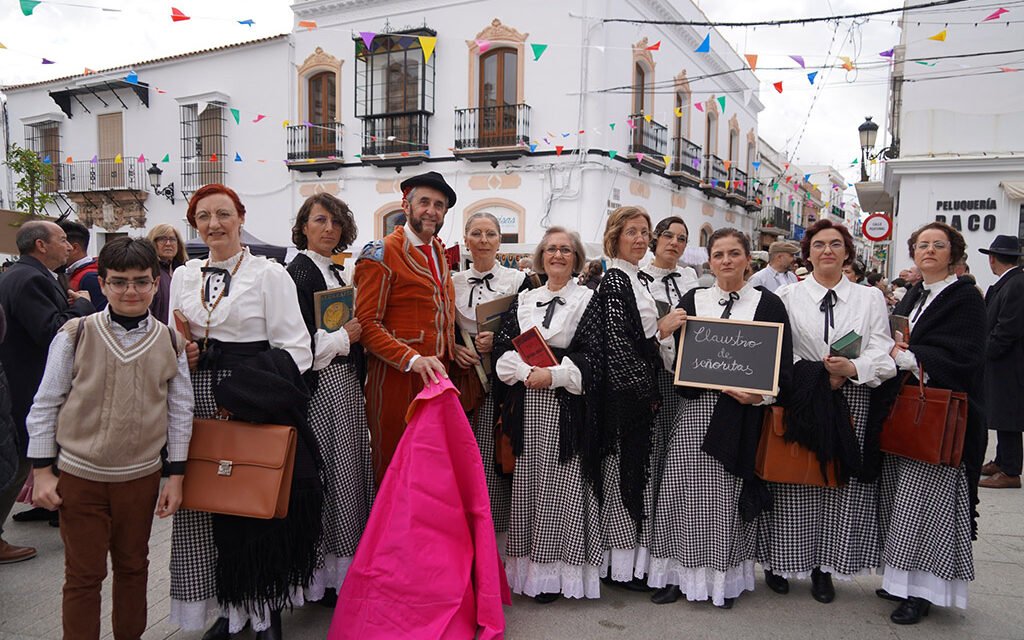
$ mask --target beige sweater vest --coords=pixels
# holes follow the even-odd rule
[[[161,468],[160,450],[166,441],[168,418],[167,396],[169,383],[177,374],[177,354],[166,325],[150,317],[147,333],[131,346],[123,346],[108,324],[104,312],[84,317],[80,322],[67,322],[63,328],[76,347],[70,392],[58,415],[56,437],[59,447],[58,468],[82,479],[104,482],[124,482],[144,477]]]

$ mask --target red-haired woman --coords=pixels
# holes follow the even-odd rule
[[[778,593],[788,593],[788,578],[812,578],[812,597],[826,604],[836,597],[831,575],[850,576],[871,572],[881,566],[881,542],[876,478],[880,467],[876,436],[882,420],[868,421],[872,390],[897,373],[889,352],[894,343],[890,336],[886,303],[880,290],[851,283],[842,270],[854,260],[853,238],[845,227],[824,219],[808,228],[801,247],[813,270],[803,281],[780,288],[776,293],[786,305],[793,333],[794,375],[790,393],[785,397],[787,437],[815,452],[822,463],[837,463],[843,486],[836,488],[770,483],[774,506],[762,518],[757,552],[769,587]],[[859,353],[850,358],[830,354],[831,345],[852,331],[861,337]]]
[[[201,629],[214,613],[219,617],[204,637],[208,640],[226,639],[250,622],[260,638],[281,638],[280,609],[303,602],[303,588],[309,586],[317,560],[317,545],[320,535],[322,494],[314,452],[305,444],[313,439],[304,422],[308,394],[300,376],[313,365],[310,340],[298,304],[295,284],[281,265],[252,253],[241,244],[241,227],[245,220],[245,208],[234,191],[216,183],[197,189],[190,201],[187,218],[211,251],[208,260],[191,260],[174,272],[169,302],[171,311],[182,310],[202,351],[198,367],[192,374],[196,418],[214,418],[221,407],[235,413],[241,419],[269,422],[260,403],[271,398],[279,404],[302,408],[302,416],[295,421],[299,434],[288,518],[263,520],[180,509],[173,518],[171,561],[171,621],[186,629]],[[288,382],[261,394],[262,387],[279,381]]]

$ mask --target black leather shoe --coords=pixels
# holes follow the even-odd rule
[[[265,630],[257,632],[255,636],[256,640],[282,640],[283,636],[282,634],[281,617],[280,611],[272,611],[270,615],[270,627]]]
[[[725,598],[722,605],[716,605],[715,604],[716,608],[728,610],[733,608],[733,605],[735,601],[735,598]]]
[[[330,588],[325,589],[323,598],[318,603],[319,605],[328,608],[335,608],[338,598],[336,589]]]
[[[615,580],[609,576],[605,576],[600,579],[604,584],[636,592],[648,592],[653,589],[649,586],[648,586],[645,580],[640,578],[635,577],[628,581],[623,582]]]
[[[926,617],[930,610],[930,602],[921,598],[914,597],[910,597],[902,602],[890,616],[891,622],[902,625],[910,625],[919,623],[922,617]]]
[[[812,578],[812,590],[811,588],[812,597],[817,601],[823,603],[831,603],[835,597],[835,592],[830,573],[824,573],[816,566],[812,571],[811,580]]]
[[[891,601],[899,602],[903,602],[905,599],[887,592],[885,589],[880,588],[875,590],[875,595],[880,598]]]
[[[17,513],[11,516],[11,520],[18,522],[49,521],[56,512],[40,507],[36,507],[31,509]]]
[[[676,602],[682,595],[680,588],[676,585],[668,585],[662,588],[657,589],[650,599],[655,604],[667,604]]]
[[[542,593],[534,596],[534,600],[539,604],[549,604],[555,601],[561,597],[561,593]]]
[[[789,584],[787,579],[776,574],[766,569],[764,573],[766,585],[774,592],[780,594],[788,594],[789,590]]]
[[[229,625],[229,621],[227,618],[219,617],[205,633],[202,637],[202,640],[227,640],[230,638]]]

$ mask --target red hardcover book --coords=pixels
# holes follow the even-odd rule
[[[556,366],[558,362],[536,325],[512,340],[513,345],[525,363],[532,367],[549,367]]]
[[[189,321],[181,309],[175,309],[173,312],[174,321],[177,329],[187,341],[192,341],[192,338]]]

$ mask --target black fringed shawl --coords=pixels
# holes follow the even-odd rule
[[[702,444],[702,451],[721,462],[726,471],[744,481],[739,500],[738,509],[744,522],[751,522],[762,512],[771,508],[772,499],[766,485],[755,473],[756,454],[764,418],[765,406],[744,405],[724,393],[719,395]],[[758,286],[761,296],[753,320],[783,323],[783,342],[780,357],[779,380],[780,395],[777,401],[783,400],[791,385],[793,356],[791,331],[787,312],[780,298],[763,287]],[[686,310],[688,316],[696,316],[695,295],[699,289],[692,289],[685,294],[677,306]],[[692,387],[676,387],[677,392],[685,398],[694,398],[706,390]],[[681,331],[676,331],[676,343],[678,351]]]
[[[231,375],[214,385],[214,395],[218,406],[229,411],[235,419],[249,422],[295,426],[298,436],[288,514],[285,518],[267,520],[217,514],[213,515],[213,535],[218,554],[216,570],[217,596],[220,604],[241,606],[251,613],[266,606],[276,611],[291,605],[290,594],[294,586],[309,587],[317,562],[317,548],[322,532],[322,491],[320,458],[315,438],[307,424],[308,391],[303,378],[290,355],[282,349],[270,349],[233,368]]]
[[[601,446],[598,430],[592,426],[598,424],[595,403],[601,368],[596,366],[589,351],[589,345],[598,339],[595,308],[592,298],[578,325],[568,349],[552,349],[558,359],[569,358],[582,373],[584,395],[575,395],[562,388],[555,389],[559,405],[559,462],[563,464],[579,453],[584,477],[592,487],[596,495],[601,496]],[[503,432],[511,439],[514,456],[519,457],[524,451],[523,420],[523,404],[526,388],[522,381],[510,386],[505,384],[495,375],[492,379],[492,394],[495,400],[495,417],[500,420]],[[495,363],[506,352],[515,350],[511,340],[521,334],[517,313],[519,302],[517,298],[504,315],[501,329],[494,337],[493,356]]]
[[[986,309],[981,295],[974,285],[964,280],[958,280],[945,287],[922,313],[911,332],[909,349],[923,367],[929,379],[926,385],[968,393],[968,418],[962,460],[966,472],[972,507],[972,539],[976,539],[978,494],[977,485],[985,452],[985,427],[983,397],[983,378],[986,335]],[[883,383],[879,389],[884,397],[881,410],[886,416],[900,389],[904,374]],[[910,315],[923,292],[923,286],[918,284],[908,292],[893,312],[900,315]],[[907,384],[917,384],[916,378],[911,375]]]
[[[616,451],[619,456],[619,486],[622,503],[635,522],[640,523],[647,514],[643,514],[643,492],[648,480],[651,430],[662,399],[656,383],[657,368],[661,366],[658,341],[644,334],[633,287],[628,275],[617,267],[606,272],[594,296],[600,328],[600,339],[589,343],[591,359],[600,363],[602,371],[597,410],[601,421],[602,456]]]

